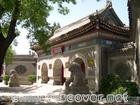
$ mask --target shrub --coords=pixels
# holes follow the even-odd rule
[[[119,77],[120,76],[114,75],[107,75],[106,77],[101,80],[100,92],[104,94],[110,94],[113,90],[117,89],[115,88],[121,86],[121,81]]]
[[[122,85],[124,87],[125,87],[128,93],[128,95],[133,96],[138,96],[138,85],[134,82],[129,82],[125,81]]]
[[[127,88],[122,86],[120,86],[115,89],[114,90],[112,93],[112,94],[116,94],[114,95],[118,94],[122,94],[126,92],[127,92]]]
[[[9,75],[5,75],[3,78],[5,84],[8,85],[8,83],[10,76]]]
[[[29,75],[28,77],[28,81],[29,81],[33,84],[36,80],[36,75]]]
[[[9,81],[10,76],[9,75],[5,75],[3,78],[4,81]]]
[[[138,94],[138,87],[136,83],[134,82],[127,81],[125,80],[121,80],[119,76],[115,75],[109,75],[107,76],[101,80],[101,83],[100,92],[106,95],[107,94],[122,94],[126,92],[127,92],[129,96],[137,96]]]

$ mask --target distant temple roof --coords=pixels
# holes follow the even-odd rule
[[[34,61],[35,63],[36,59],[34,56],[34,55],[14,55],[13,58],[14,61]]]
[[[83,18],[73,23],[66,26],[55,31],[54,35],[50,38],[50,43],[56,43],[56,42],[58,43],[62,41],[62,40],[64,41],[66,39],[72,39],[69,37],[75,36],[76,34],[80,35],[82,32],[82,34],[94,28],[97,28],[97,24],[99,29],[100,28],[102,28],[108,30],[112,32],[116,32],[114,33],[125,36],[128,36],[128,33],[129,29],[125,27],[124,26],[124,25],[117,15],[116,14],[113,8],[112,7],[112,2],[110,1],[108,1],[106,7],[102,9]]]

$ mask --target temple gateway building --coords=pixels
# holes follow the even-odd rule
[[[117,15],[112,7],[112,3],[111,2],[107,2],[107,4],[104,8],[77,21],[62,28],[58,29],[50,39],[51,49],[51,54],[49,55],[45,55],[41,49],[37,46],[31,47],[38,53],[37,72],[37,82],[40,83],[46,83],[53,79],[53,85],[63,85],[66,79],[70,78],[69,66],[72,62],[76,62],[81,65],[82,71],[84,73],[85,77],[87,80],[87,85],[91,88],[97,91],[99,90],[100,82],[101,79],[108,74],[115,74],[119,75],[122,79],[132,80],[137,82],[137,73],[134,69],[135,64],[134,59],[134,51],[133,46],[131,46],[130,32],[129,28],[124,26],[124,25]]]

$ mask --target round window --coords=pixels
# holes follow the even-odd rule
[[[24,74],[27,70],[25,66],[21,65],[20,65],[15,68],[16,72],[20,75]]]

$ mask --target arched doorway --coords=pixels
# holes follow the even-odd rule
[[[41,83],[47,83],[48,81],[48,71],[47,64],[45,63],[42,64],[41,72],[41,76],[42,80]]]
[[[75,62],[81,65],[82,72],[85,74],[85,66],[84,62],[81,58],[77,58],[72,62]]]
[[[86,73],[85,69],[85,65],[84,61],[80,58],[77,58],[72,61],[78,63],[81,67],[81,69],[80,69],[83,73],[82,77],[83,75],[82,79],[83,78],[85,86],[88,82],[87,79],[85,77]]]
[[[53,69],[53,73],[54,83],[52,84],[57,85],[63,85],[64,81],[65,83],[64,74],[64,69],[62,61],[59,59],[58,59],[54,62]]]

